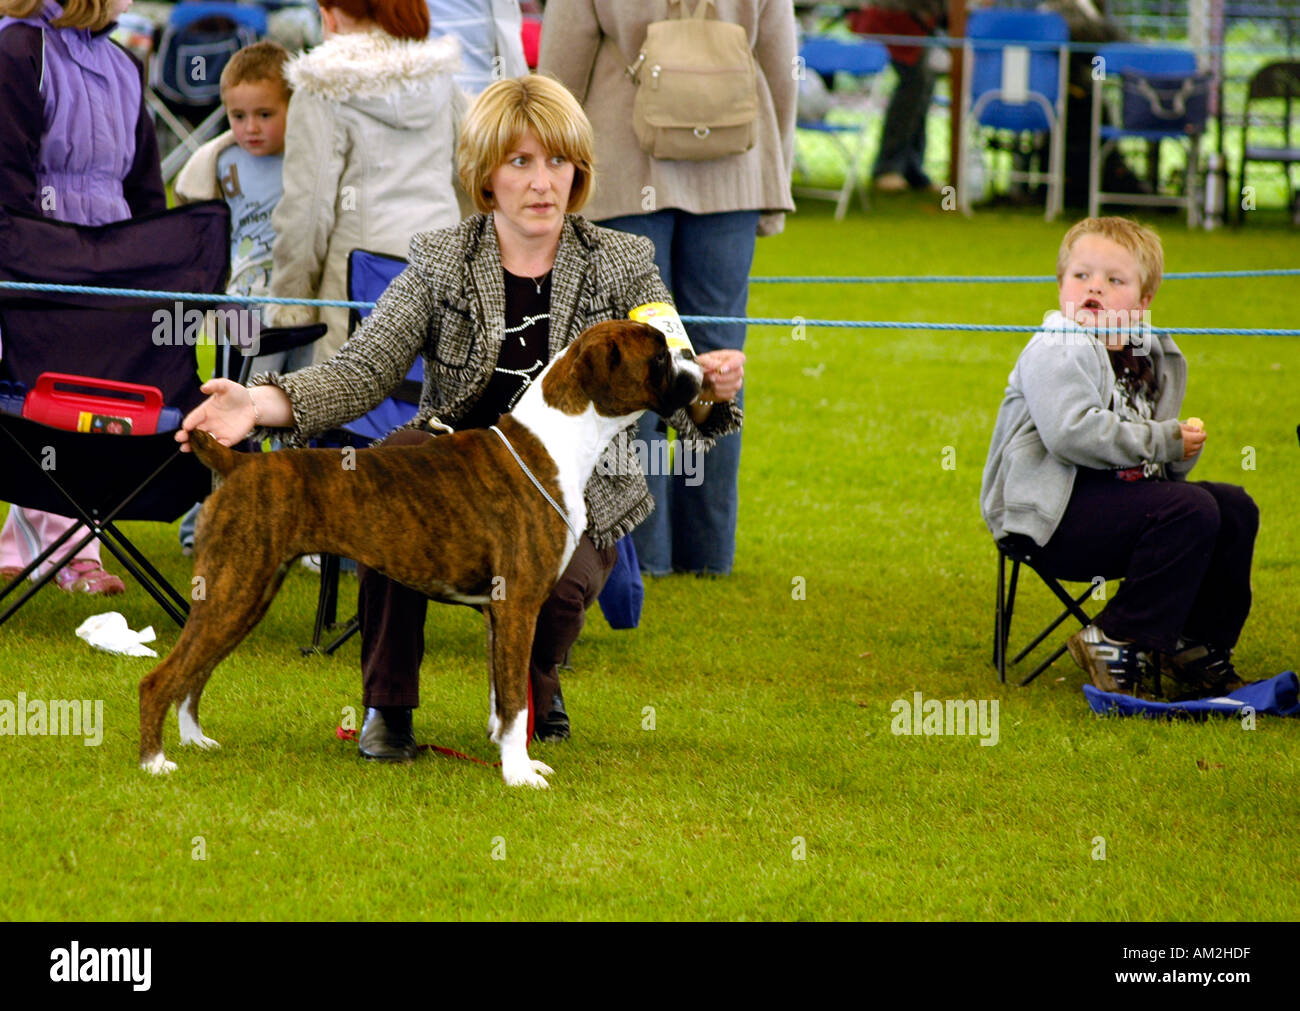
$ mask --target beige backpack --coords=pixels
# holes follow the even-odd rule
[[[755,144],[758,110],[757,71],[744,26],[705,17],[714,0],[699,0],[691,17],[683,0],[668,0],[680,6],[680,16],[650,23],[637,61],[626,69],[637,89],[633,112],[633,127],[641,148],[658,159],[707,160],[743,153]]]

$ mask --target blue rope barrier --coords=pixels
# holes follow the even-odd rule
[[[235,305],[262,305],[267,304],[354,308],[361,310],[373,309],[376,303],[360,301],[303,299],[190,292],[177,292],[142,289],[50,284],[23,282],[0,282],[0,290],[45,291],[68,294],[102,295],[129,298],[166,299],[204,303]]]
[[[1033,333],[1044,329],[1043,325],[1008,325],[918,322],[912,321],[879,321],[817,320],[797,318],[763,318],[683,315],[679,318],[685,323],[720,324],[793,327],[797,326],[854,329],[927,330],[944,331]],[[1162,326],[1145,332],[1178,335],[1299,336],[1300,329],[1181,328]]]
[[[119,288],[23,282],[0,282],[0,289],[55,292],[157,299],[166,298],[217,304],[251,305],[270,304],[352,308],[367,310],[374,308],[375,302],[358,301],[281,298],[266,296],[163,291],[148,289]],[[749,277],[750,283],[862,284],[941,283],[1044,283],[1057,281],[1054,275],[910,275],[870,276],[856,275],[834,276],[771,275]],[[1300,276],[1300,268],[1174,272],[1164,274],[1163,280],[1258,278]]]
[[[0,282],[0,289],[61,292],[67,294],[84,294],[200,302],[249,305],[271,304],[345,307],[367,309],[375,307],[373,302],[274,298],[266,297],[177,292],[21,282]],[[986,332],[1037,332],[1042,326],[913,322],[909,321],[813,320],[799,318],[768,318],[682,315],[682,322],[785,327],[806,326],[826,328],[920,330]],[[1177,328],[1160,327],[1160,332],[1179,335],[1300,336],[1300,329]]]
[[[1188,40],[1161,39],[1155,40],[1141,38],[1118,40],[1109,42],[1087,41],[1064,41],[1005,39],[992,39],[945,36],[921,36],[878,34],[855,34],[851,37],[829,36],[839,41],[871,40],[888,46],[961,49],[968,40],[976,52],[1012,47],[1042,50],[1064,50],[1068,52],[1095,52],[1107,45],[1157,46],[1182,48],[1199,53],[1219,52],[1228,55],[1289,55],[1295,52],[1295,48],[1280,44],[1265,46],[1246,46],[1229,43],[1192,45]],[[817,35],[804,38],[823,38],[828,36]]]
[[[1056,283],[1056,275],[908,275],[886,276],[750,276],[749,283],[800,283],[815,284],[838,283],[881,284],[888,283]],[[1162,280],[1207,279],[1223,279],[1249,277],[1277,277],[1300,276],[1300,268],[1254,270],[1183,272],[1165,274]]]

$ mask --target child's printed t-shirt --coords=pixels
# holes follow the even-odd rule
[[[1112,395],[1111,410],[1125,422],[1147,422],[1154,418],[1155,404],[1153,395],[1136,381],[1136,377],[1126,369],[1118,373]],[[1121,468],[1116,471],[1116,478],[1126,481],[1161,479],[1165,477],[1164,465],[1145,460],[1141,465],[1131,468]]]
[[[227,293],[249,295],[268,294],[275,234],[271,222],[271,216],[282,195],[283,155],[253,156],[235,144],[220,153],[217,160],[218,183],[231,210],[231,272]]]

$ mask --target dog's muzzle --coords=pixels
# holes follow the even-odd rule
[[[672,374],[668,390],[666,393],[662,413],[665,417],[690,404],[699,394],[703,386],[703,370],[689,349],[675,349],[672,354]]]

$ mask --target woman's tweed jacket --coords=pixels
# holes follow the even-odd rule
[[[423,428],[434,418],[455,427],[486,389],[499,356],[505,325],[504,279],[495,229],[490,215],[474,215],[455,228],[416,234],[410,244],[410,265],[392,282],[361,329],[327,362],[292,374],[260,374],[249,385],[273,384],[283,390],[293,403],[294,427],[286,442],[300,446],[310,437],[370,411],[399,384],[418,354],[423,356],[425,377],[418,414],[405,428]],[[645,238],[597,227],[579,216],[569,215],[564,223],[552,275],[548,350],[552,357],[595,322],[626,318],[633,307],[652,301],[672,302],[654,265],[652,244]],[[635,426],[630,426],[607,448],[585,490],[589,536],[598,547],[607,547],[647,517],[654,508],[633,445]],[[734,403],[719,403],[698,428],[684,409],[668,420],[682,437],[707,450],[716,438],[739,429],[744,415]]]

